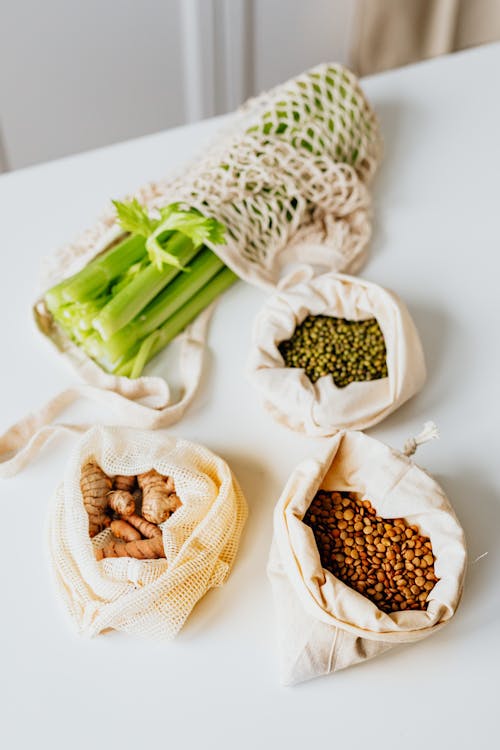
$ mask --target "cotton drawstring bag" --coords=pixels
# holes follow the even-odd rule
[[[122,428],[95,427],[85,434],[71,456],[62,483],[56,492],[49,515],[49,548],[58,591],[78,632],[86,636],[94,636],[109,629],[161,639],[171,639],[177,634],[200,598],[212,588],[221,585],[227,580],[236,555],[247,512],[246,501],[226,462],[203,447],[166,434]],[[112,534],[108,528],[92,539],[89,535],[89,523],[80,488],[81,467],[92,458],[109,475],[134,475],[154,469],[173,478],[182,505],[161,526],[166,559],[140,560],[126,557],[95,560],[95,549],[104,546]]]
[[[152,212],[175,201],[220,220],[226,228],[227,245],[209,245],[242,280],[273,290],[285,265],[298,261],[321,264],[331,269],[356,271],[364,261],[371,229],[369,185],[381,158],[381,140],[377,120],[354,75],[339,64],[323,64],[250,101],[235,114],[217,140],[195,160],[165,180],[145,185],[132,196]],[[210,307],[181,336],[180,362],[182,397],[176,402],[164,377],[144,377],[133,380],[105,373],[54,325],[41,297],[34,308],[38,328],[48,337],[83,382],[57,395],[37,413],[19,422],[0,441],[0,453],[16,455],[71,403],[83,396],[117,410],[130,426],[153,429],[173,424],[180,419],[196,393],[202,371]],[[117,225],[115,211],[110,204],[98,222],[76,241],[53,255],[45,264],[41,293],[76,272],[123,235],[123,230]],[[19,462],[30,458],[34,442]]]
[[[451,619],[459,603],[462,591],[466,560],[464,533],[445,494],[438,484],[409,458],[419,443],[428,438],[424,435],[410,440],[403,454],[360,432],[344,431],[329,440],[322,456],[303,460],[292,473],[277,504],[274,515],[274,530],[268,568],[275,604],[282,683],[291,685],[348,667],[380,654],[396,645],[416,642],[438,631]],[[318,489],[356,492],[369,501],[379,515],[385,518],[404,518],[408,523],[417,525],[422,533],[430,538],[435,558],[435,573],[439,580],[428,595],[425,611],[408,610],[386,614],[367,598],[348,586],[322,567],[313,532],[302,520]]]
[[[365,429],[378,423],[420,390],[425,382],[426,373],[423,351],[417,330],[405,305],[396,294],[377,285],[359,278],[337,273],[326,273],[315,277],[311,269],[303,268],[290,274],[283,282],[279,291],[266,302],[255,320],[248,369],[250,379],[258,391],[267,410],[282,424],[311,436],[330,436],[340,429]],[[312,384],[303,369],[286,367],[278,346],[280,342],[290,339],[297,326],[309,315],[323,315],[354,320],[376,319],[384,336],[388,376],[377,380],[351,382],[345,387],[337,387],[329,373]]]

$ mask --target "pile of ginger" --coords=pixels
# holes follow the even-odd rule
[[[156,559],[165,557],[162,534],[159,524],[163,523],[182,504],[176,493],[173,479],[160,474],[153,469],[145,473],[134,476],[117,475],[111,478],[99,467],[95,460],[89,460],[82,467],[80,485],[84,505],[89,518],[89,533],[92,538],[106,528],[110,528],[114,538],[95,551],[97,561],[111,557],[130,557],[138,559]]]

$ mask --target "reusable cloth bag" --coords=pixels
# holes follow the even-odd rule
[[[359,432],[342,431],[330,440],[324,457],[304,459],[292,473],[277,504],[274,515],[274,529],[268,569],[274,595],[280,653],[282,682],[291,685],[315,677],[331,673],[378,655],[396,645],[421,640],[442,628],[454,614],[461,597],[466,559],[464,534],[444,492],[433,479],[407,456]],[[424,535],[430,537],[435,557],[435,572],[439,580],[429,594],[425,611],[402,611],[386,615],[374,603],[346,585],[322,567],[313,532],[301,521],[318,489],[357,492],[370,501],[379,516],[386,518],[402,517],[410,524],[416,524]],[[413,452],[422,438],[411,440],[406,448],[407,455]]]
[[[121,428],[96,427],[86,433],[71,456],[63,482],[56,493],[49,515],[49,547],[58,590],[75,625],[82,635],[94,636],[110,628],[130,633],[164,639],[175,637],[199,599],[212,588],[223,584],[227,579],[234,561],[247,512],[245,499],[227,464],[204,447],[164,434]],[[109,528],[90,539],[89,524],[80,489],[81,466],[92,457],[108,475],[132,475],[154,469],[173,478],[182,505],[161,525],[166,559],[138,560],[131,558],[105,558],[97,563],[94,548],[104,546],[111,535]]]
[[[364,259],[371,230],[369,184],[381,158],[381,141],[378,122],[359,85],[357,78],[341,65],[325,63],[246,103],[230,120],[227,129],[199,157],[167,179],[143,186],[134,196],[150,210],[179,201],[221,221],[226,227],[227,244],[211,247],[242,279],[270,290],[275,288],[284,265],[294,261],[325,264],[329,269],[357,271]],[[64,408],[82,396],[117,410],[130,426],[153,429],[167,426],[179,420],[195,395],[201,376],[208,323],[212,307],[202,313],[183,335],[180,357],[182,397],[176,402],[164,377],[145,377],[134,380],[105,373],[57,329],[40,298],[34,309],[39,329],[49,338],[84,382],[55,396],[41,411],[22,420],[0,439],[0,454],[14,454],[27,448],[5,472],[17,471],[51,432],[48,426]],[[79,270],[123,234],[111,203],[99,221],[76,241],[53,255],[45,265],[42,292]]]
[[[393,293],[375,284],[359,278],[336,273],[327,273],[314,277],[310,269],[303,268],[289,275],[278,292],[266,302],[255,320],[249,362],[249,377],[261,396],[265,406],[278,421],[295,430],[314,436],[330,436],[341,428],[364,429],[379,422],[421,389],[425,381],[426,374],[423,351],[417,330],[404,303]],[[312,384],[302,368],[286,368],[277,344],[291,337],[295,329],[307,316],[320,314],[354,320],[376,318],[384,336],[387,354],[388,377],[370,381],[352,382],[342,389],[336,386],[331,375],[325,375]]]

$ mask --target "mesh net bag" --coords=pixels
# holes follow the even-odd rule
[[[85,434],[70,459],[63,482],[56,493],[49,516],[49,547],[58,590],[79,632],[83,635],[93,636],[110,629],[162,639],[174,638],[198,600],[211,588],[222,585],[227,579],[234,561],[247,512],[245,499],[227,464],[204,447],[171,436],[122,428],[93,428]],[[111,532],[107,529],[90,540],[88,516],[83,504],[80,488],[81,467],[92,457],[108,475],[141,473],[153,468],[162,474],[172,476],[182,505],[161,525],[166,559],[141,560],[125,557],[96,561],[94,548],[104,546]]]
[[[266,409],[281,423],[297,431],[313,436],[330,436],[340,429],[365,429],[381,421],[421,389],[425,381],[426,373],[423,350],[417,330],[405,305],[397,295],[371,282],[342,274],[328,273],[313,277],[309,269],[298,269],[287,277],[280,290],[265,303],[255,320],[249,362],[249,377],[262,399]],[[375,319],[383,335],[386,351],[387,376],[378,379],[350,382],[346,387],[337,387],[331,374],[323,375],[313,384],[302,367],[287,367],[279,348],[279,344],[290,339],[298,325],[308,316],[324,315],[354,321]]]
[[[344,431],[329,440],[322,454],[303,461],[292,473],[275,508],[273,538],[268,567],[275,603],[282,683],[291,685],[314,677],[332,673],[374,657],[397,645],[419,641],[442,628],[453,616],[461,598],[466,560],[464,533],[444,492],[432,478],[409,458],[419,444],[434,436],[433,431],[409,440],[403,454],[361,433]],[[378,608],[376,604],[323,568],[312,530],[302,520],[318,489],[354,492],[369,500],[379,515],[386,519],[403,518],[430,538],[435,559],[435,573],[439,580],[428,594],[424,610],[401,610],[389,614]]]
[[[362,264],[370,232],[370,196],[367,188],[379,164],[382,148],[378,122],[354,74],[339,64],[323,64],[246,103],[234,116],[229,126],[205,152],[174,176],[159,182],[147,184],[133,195],[150,209],[179,201],[219,220],[227,227],[227,245],[211,247],[242,279],[266,287],[276,286],[282,266],[292,260],[318,261],[334,270],[355,272]],[[65,276],[75,272],[121,233],[115,222],[115,213],[111,206],[98,222],[76,241],[55,254],[47,268],[46,285],[59,281],[61,266]]]
[[[364,260],[370,233],[370,197],[368,186],[381,157],[381,142],[377,120],[354,75],[339,64],[323,64],[245,104],[233,117],[229,126],[200,157],[169,178],[143,186],[133,196],[150,210],[180,201],[225,224],[227,244],[210,247],[241,279],[272,290],[279,281],[281,270],[294,261],[323,265],[333,270],[356,272]],[[21,420],[0,438],[0,474],[9,475],[19,470],[51,433],[50,422],[72,402],[83,396],[118,411],[129,426],[154,429],[178,422],[194,397],[201,378],[210,308],[206,310],[181,334],[180,363],[182,396],[176,401],[164,377],[129,378],[107,374],[54,325],[41,298],[35,306],[35,316],[39,329],[55,346],[84,382],[52,398],[39,412]],[[58,251],[45,263],[42,285],[44,291],[78,271],[123,234],[111,204],[103,216],[76,241]]]

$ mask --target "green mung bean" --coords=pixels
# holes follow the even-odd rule
[[[355,381],[368,381],[388,377],[385,341],[379,325],[375,318],[357,321],[322,315],[314,316],[310,315],[296,328],[291,338],[278,344],[279,350],[287,367],[304,369],[307,376],[313,383],[325,375],[331,375],[336,386],[342,388]]]

